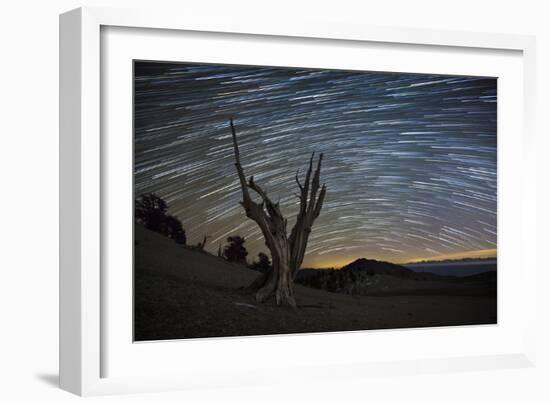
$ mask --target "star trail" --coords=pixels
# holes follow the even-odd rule
[[[294,175],[299,168],[302,180],[312,151],[324,153],[321,181],[327,184],[327,194],[320,216],[314,224],[303,267],[339,267],[359,257],[364,257],[400,263],[425,259],[495,255],[497,239],[497,80],[493,78],[247,66],[170,63],[135,61],[134,67],[134,195],[153,192],[168,201],[170,213],[178,217],[186,230],[189,243],[196,243],[205,235],[209,236],[206,249],[213,253],[232,235],[245,236],[250,261],[261,251],[268,253],[257,225],[246,217],[240,204],[241,192],[234,163],[229,120],[233,116],[239,139],[242,163],[246,175],[252,175],[289,218],[289,232],[299,205]]]

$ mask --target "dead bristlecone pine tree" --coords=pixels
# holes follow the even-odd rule
[[[252,175],[247,182],[241,163],[237,137],[235,127],[231,118],[230,124],[232,135],[235,157],[235,164],[241,186],[243,199],[241,203],[248,217],[257,223],[260,228],[272,258],[272,269],[258,277],[250,286],[258,302],[263,302],[273,297],[278,305],[296,307],[293,284],[297,272],[302,264],[309,236],[314,222],[320,213],[326,193],[325,184],[320,189],[320,173],[323,154],[318,157],[316,169],[312,176],[314,154],[311,155],[308,169],[302,184],[297,171],[295,178],[300,192],[297,196],[301,202],[295,225],[288,236],[287,231],[287,220],[282,214],[278,202],[274,204],[265,191],[255,181]],[[262,201],[256,202],[251,198],[250,190],[258,194]]]

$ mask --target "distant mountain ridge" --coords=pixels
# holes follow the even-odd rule
[[[450,263],[454,264],[471,263],[491,263],[497,261],[497,257],[489,257],[485,258],[470,258],[454,259],[432,260],[425,260],[403,263],[404,266],[420,265],[433,264],[445,264]]]
[[[497,272],[497,259],[493,258],[484,258],[482,259],[470,259],[452,260],[428,262],[421,262],[413,264],[406,264],[404,266],[417,272],[429,272],[440,275],[450,275],[460,277],[465,277],[486,272]]]
[[[380,274],[391,275],[410,278],[415,277],[416,273],[414,271],[399,265],[388,262],[364,258],[360,258],[339,269],[343,272],[355,273],[365,271],[368,275]]]
[[[420,280],[433,279],[434,277],[452,277],[450,276],[441,276],[431,273],[420,273],[401,265],[396,264],[384,261],[379,261],[374,259],[360,258],[338,269],[331,268],[329,269],[316,269],[304,268],[300,270],[299,274],[306,275],[310,275],[322,272],[341,272],[349,275],[358,274],[363,274],[371,276],[376,274],[381,275],[390,275],[398,277],[408,278]]]

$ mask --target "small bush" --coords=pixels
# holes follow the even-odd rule
[[[173,239],[177,244],[186,244],[186,234],[179,219],[167,213],[168,205],[162,198],[152,193],[139,196],[135,201],[135,220],[149,230],[160,233]]]

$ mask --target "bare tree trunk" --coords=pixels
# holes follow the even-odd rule
[[[320,157],[313,178],[310,184],[314,154],[310,159],[309,167],[303,186],[300,182],[296,172],[296,181],[300,189],[300,208],[295,225],[291,232],[290,238],[287,237],[287,219],[283,217],[279,207],[279,203],[273,203],[264,190],[254,182],[252,175],[247,182],[240,161],[240,156],[235,127],[231,119],[230,124],[235,155],[235,164],[239,179],[243,196],[242,205],[248,217],[256,222],[260,228],[264,237],[266,245],[271,252],[272,262],[272,269],[255,280],[250,287],[255,293],[256,300],[261,303],[274,295],[277,305],[296,306],[293,287],[295,276],[303,261],[308,239],[314,221],[319,215],[327,188],[323,185],[318,197],[322,153]],[[251,198],[249,188],[261,197],[261,203],[256,202]]]
[[[300,198],[300,208],[295,225],[292,230],[289,240],[291,247],[291,259],[290,263],[293,281],[296,276],[300,268],[303,261],[309,237],[312,230],[313,223],[320,213],[326,192],[326,188],[324,184],[318,196],[320,181],[320,172],[323,154],[320,154],[315,172],[310,185],[314,154],[312,154],[303,186],[300,182],[297,171],[295,179],[300,189],[299,200]]]

